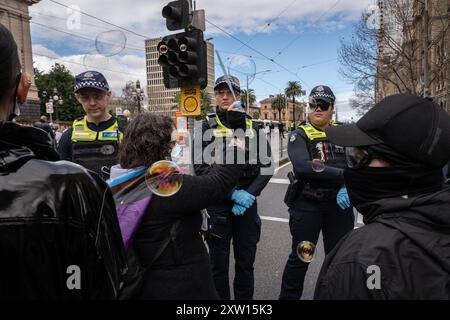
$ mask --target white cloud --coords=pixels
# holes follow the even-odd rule
[[[145,62],[143,57],[126,56],[122,57],[118,56],[114,57],[104,57],[100,55],[76,55],[60,57],[56,59],[50,56],[36,55],[34,57],[34,67],[38,68],[39,70],[48,72],[55,63],[59,63],[64,65],[75,75],[88,70],[98,70],[106,77],[111,88],[115,95],[121,96],[122,89],[128,81],[133,81],[140,80],[142,88],[146,89],[146,85]],[[44,51],[49,50],[42,46],[40,50]]]
[[[33,54],[37,55],[41,55],[46,56],[53,58],[58,58],[59,56],[58,54],[51,50],[47,48],[40,44],[35,44],[33,45],[32,46]]]
[[[350,107],[349,100],[350,99],[354,97],[354,92],[352,91],[345,91],[341,92],[337,92],[335,93],[336,97],[336,109],[338,113],[338,120],[341,121],[351,121],[353,118],[353,121],[358,121],[359,117],[354,109]]]

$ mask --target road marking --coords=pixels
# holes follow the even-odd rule
[[[273,217],[261,216],[259,217],[263,220],[274,221],[288,223],[289,221],[289,219],[279,218]]]
[[[289,179],[282,179],[272,178],[269,182],[269,183],[278,184],[288,185],[290,184]]]
[[[275,174],[277,174],[279,170],[280,170],[285,167],[291,164],[290,160],[289,162],[288,162],[285,164],[279,167],[275,170]]]

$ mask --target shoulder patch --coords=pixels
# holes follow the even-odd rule
[[[290,143],[296,142],[295,141],[297,137],[296,133],[292,133],[294,134],[291,134],[290,141]]]

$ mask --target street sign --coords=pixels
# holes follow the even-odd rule
[[[52,114],[54,113],[53,104],[52,102],[47,102],[46,105],[46,111],[48,114]]]
[[[180,112],[176,112],[176,126],[178,131],[181,132],[187,132],[188,130],[187,117],[182,115],[182,113]]]
[[[197,116],[201,114],[201,101],[200,103],[201,96],[201,92],[200,85],[195,86],[185,87],[181,88],[180,96],[181,106],[181,110],[182,115],[189,116]]]

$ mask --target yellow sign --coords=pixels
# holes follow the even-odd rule
[[[181,106],[181,111],[182,115],[187,116],[196,116],[201,114],[201,105],[200,101],[201,97],[201,90],[200,86],[193,86],[181,88],[180,96]]]

